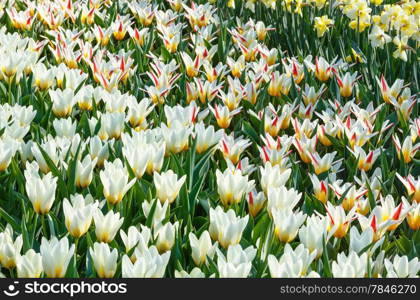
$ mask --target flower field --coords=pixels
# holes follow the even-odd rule
[[[420,273],[420,146],[419,87],[420,1],[367,0],[76,0],[0,0],[0,277],[78,277],[82,278],[153,277],[418,277]]]

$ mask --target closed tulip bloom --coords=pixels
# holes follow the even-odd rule
[[[161,129],[166,146],[166,154],[173,153],[179,153],[183,151],[188,149],[189,143],[189,137],[192,131],[191,126],[184,126],[179,120],[175,120],[169,128],[164,124],[161,125]]]
[[[93,250],[91,247],[89,250],[97,275],[101,278],[110,278],[114,277],[117,268],[118,250],[114,248],[112,252],[108,244],[104,243],[99,243],[95,242],[93,246]]]
[[[218,256],[217,265],[219,273],[220,278],[246,278],[248,277],[252,267],[252,262],[256,255],[257,250],[252,246],[247,247],[249,248],[244,249],[238,244],[236,245],[230,245],[227,250],[226,258],[217,248]]]
[[[204,273],[197,267],[196,267],[192,269],[190,273],[189,273],[184,270],[179,271],[177,270],[174,271],[175,278],[204,278],[206,277]],[[210,277],[211,279],[211,276]]]
[[[285,246],[283,255],[278,259],[273,255],[268,255],[268,263],[270,274],[272,278],[286,278],[309,277],[320,277],[317,273],[313,271],[309,271],[311,263],[315,258],[317,253],[316,251],[312,252],[305,248],[303,244],[299,244],[294,250],[290,245],[291,244],[286,244]]]
[[[92,160],[97,159],[96,163],[98,167],[102,167],[104,165],[104,161],[108,158],[109,154],[109,148],[110,144],[107,142],[102,142],[100,138],[97,136],[95,136],[89,140],[89,153],[90,155]]]
[[[53,103],[52,110],[55,116],[60,117],[66,117],[70,115],[72,111],[73,107],[75,103],[74,91],[71,89],[67,88],[63,90],[56,89],[58,90],[50,90],[49,93],[51,100]]]
[[[316,199],[320,201],[325,205],[328,200],[328,184],[323,180],[320,181],[316,175],[314,174],[310,174],[310,178],[313,186],[314,196]]]
[[[405,207],[408,207],[407,211],[406,219],[409,226],[412,230],[418,230],[420,227],[420,203],[415,202],[415,201],[410,205],[406,198],[402,196],[402,200],[403,202]]]
[[[18,149],[19,145],[14,139],[8,138],[1,138],[0,141],[0,172],[6,170],[10,163],[13,157]]]
[[[337,153],[335,150],[334,152],[325,154],[323,157],[319,157],[321,156],[316,152],[314,153],[310,153],[311,161],[314,168],[315,173],[318,175],[327,171],[331,168],[331,166],[333,163],[334,158]]]
[[[123,198],[127,191],[135,184],[136,178],[133,178],[129,183],[128,172],[123,165],[120,159],[115,159],[112,163],[107,161],[105,163],[105,168],[100,173],[100,178],[103,185],[103,193],[108,203],[114,205],[122,201]]]
[[[251,216],[255,218],[258,214],[264,207],[266,203],[266,198],[263,192],[257,192],[254,188],[252,191],[248,193],[247,198],[248,210]]]
[[[357,80],[357,72],[350,74],[348,71],[342,78],[338,75],[336,75],[337,81],[340,91],[340,95],[343,97],[347,98],[351,96],[353,92],[353,87],[355,84]]]
[[[283,242],[288,243],[294,240],[298,233],[300,226],[304,223],[307,216],[301,212],[294,212],[290,210],[281,210],[275,209],[270,212],[272,212],[275,225],[275,230],[274,232],[278,239]]]
[[[169,202],[167,201],[166,200],[163,204],[157,199],[149,202],[145,200],[142,204],[142,208],[143,212],[146,217],[147,218],[151,212],[152,207],[155,206],[155,210],[154,208],[152,223],[153,227],[154,227],[160,223],[165,219],[167,214],[169,211]],[[154,201],[158,201],[156,204],[156,206]]]
[[[45,237],[42,237],[40,251],[42,258],[42,262],[44,271],[47,276],[51,278],[63,278],[66,273],[68,265],[73,256],[75,249],[75,244],[69,247],[69,243],[67,238],[65,237],[59,240],[55,237],[48,241]]]
[[[366,252],[359,257],[355,251],[350,251],[349,255],[347,256],[342,252],[337,255],[337,260],[332,262],[332,273],[334,278],[363,278],[368,272],[368,256]]]
[[[195,234],[191,232],[189,236],[190,245],[192,250],[192,254],[191,255],[194,262],[197,266],[201,266],[203,264],[207,263],[207,257],[213,258],[218,244],[216,243],[212,244],[209,232],[205,230],[198,239]]]
[[[219,197],[224,206],[228,206],[232,204],[239,203],[244,195],[251,191],[254,185],[254,180],[248,181],[248,176],[243,175],[238,171],[231,171],[230,169],[226,169],[223,173],[219,170],[216,170],[216,177]]]
[[[409,261],[406,255],[403,256],[395,255],[392,261],[386,258],[384,262],[387,273],[387,278],[418,278],[418,274],[420,270],[420,263],[418,257],[413,258]]]
[[[126,234],[123,230],[120,230],[120,236],[122,240],[125,247],[125,253],[131,252],[134,247],[141,252],[148,250],[148,245],[151,239],[151,232],[150,228],[145,226],[141,225],[141,230],[134,226],[130,226]],[[134,252],[130,258],[134,263],[137,259]]]
[[[272,211],[276,209],[279,210],[292,210],[297,204],[301,200],[302,193],[298,193],[298,191],[292,188],[288,189],[284,186],[276,188],[269,188],[267,197],[268,199],[267,208],[267,212],[268,210],[270,216],[272,216]]]
[[[178,181],[178,175],[171,170],[166,171],[160,174],[155,172],[153,176],[154,184],[156,188],[157,196],[161,203],[167,201],[170,203],[174,202],[179,193],[180,190],[186,179],[186,175],[182,176]]]
[[[72,138],[75,134],[76,130],[76,121],[72,122],[72,118],[70,117],[66,119],[55,119],[53,122],[54,131],[56,132],[57,136],[64,137]]]
[[[285,185],[291,174],[291,169],[289,168],[285,170],[282,170],[279,165],[272,166],[272,164],[268,162],[266,163],[265,163],[264,167],[260,167],[261,177],[261,186],[265,194],[267,195],[269,188],[274,187],[272,188],[277,188]]]
[[[47,214],[50,210],[52,206],[55,199],[55,194],[57,186],[57,178],[53,177],[52,173],[48,173],[41,178],[39,175],[35,176],[30,176],[25,174],[26,183],[25,187],[28,197],[31,202],[33,206],[34,211],[38,214],[42,215]]]
[[[214,128],[212,125],[205,127],[204,122],[199,122],[201,123],[196,124],[194,128],[196,143],[196,151],[201,154],[211,147],[219,143],[223,135],[223,130],[221,129],[217,131],[216,132]]]
[[[22,235],[18,236],[14,241],[13,238],[13,231],[10,225],[7,225],[5,231],[0,233],[0,263],[4,268],[11,269],[15,268],[22,249],[23,244],[23,240]]]
[[[347,233],[351,222],[352,222],[355,215],[356,207],[353,207],[346,215],[344,208],[341,206],[335,206],[328,202],[327,203],[326,209],[329,220],[328,232],[333,232],[334,237],[339,238],[343,238]]]
[[[299,230],[299,239],[311,253],[316,251],[316,258],[319,258],[323,252],[324,238],[327,242],[331,235],[328,235],[328,220],[326,217],[313,214],[312,216],[308,217],[306,221],[306,225],[303,225]]]
[[[396,150],[398,159],[403,160],[406,164],[410,163],[416,154],[420,149],[420,143],[418,143],[414,145],[410,136],[407,136],[404,140],[402,146],[399,139],[396,135],[392,135],[392,137]]]
[[[90,185],[91,182],[93,178],[93,170],[97,164],[98,158],[94,158],[92,161],[91,156],[87,155],[82,161],[78,160],[76,164],[76,175],[75,173],[76,186],[83,188],[85,188]]]
[[[217,206],[216,209],[210,208],[210,222],[209,231],[210,235],[213,240],[217,240],[222,247],[226,249],[230,245],[235,245],[239,243],[242,237],[243,230],[244,230],[248,222],[249,217],[248,215],[242,218],[236,216],[235,212],[231,208],[226,212],[219,206]]]
[[[364,250],[370,245],[374,242],[374,230],[370,227],[359,233],[358,229],[354,226],[350,228],[350,238],[349,251],[353,251],[357,253],[357,254],[361,254],[363,249]],[[369,254],[374,253],[375,250],[382,244],[383,240],[384,239],[382,239],[378,241],[373,245],[366,251]]]
[[[92,223],[93,213],[98,207],[98,202],[93,202],[93,198],[90,194],[85,197],[79,194],[70,196],[70,202],[66,197],[63,201],[63,210],[65,218],[65,224],[67,229],[71,236],[78,238],[82,236],[88,231],[91,224]]]
[[[113,139],[111,138],[119,139],[124,129],[125,113],[123,112],[113,112],[111,113],[106,113],[102,115],[101,123],[102,127],[101,128],[105,134],[106,136],[105,140],[106,139]]]
[[[145,251],[141,252],[137,249],[135,249],[135,255],[138,259],[133,263],[127,255],[124,255],[122,259],[122,278],[159,278],[163,277],[171,254],[170,250],[160,255],[155,245],[151,247]]]
[[[159,224],[155,226],[154,230],[154,234],[156,242],[156,248],[158,249],[159,253],[163,253],[168,251],[171,250],[175,242],[176,233],[179,226],[179,222],[171,223],[169,222],[163,225]]]
[[[95,233],[98,241],[108,243],[112,242],[116,234],[120,228],[124,220],[124,217],[120,218],[120,213],[115,213],[111,210],[104,216],[100,209],[96,209],[93,214],[93,217],[95,225]]]
[[[17,276],[20,278],[40,278],[41,274],[43,271],[42,261],[42,257],[41,254],[37,253],[32,249],[29,249],[26,253],[18,258],[17,263]]]

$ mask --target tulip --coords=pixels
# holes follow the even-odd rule
[[[308,217],[306,221],[306,225],[303,225],[299,230],[299,239],[310,252],[311,253],[316,253],[315,259],[320,257],[323,254],[324,238],[326,242],[330,237],[327,232],[328,228],[328,219],[323,216],[311,215],[313,216]]]
[[[280,241],[287,243],[289,243],[294,240],[298,233],[299,228],[305,221],[307,215],[300,212],[293,212],[292,210],[288,210],[282,209],[283,210],[276,209],[272,209],[271,212],[272,213],[275,225],[275,228],[274,232]]]
[[[393,261],[386,258],[384,262],[387,273],[387,278],[409,278],[418,277],[417,275],[420,270],[420,263],[418,257],[413,258],[409,261],[407,256],[403,256],[395,255]]]
[[[156,199],[150,202],[146,201],[145,200],[142,204],[142,208],[143,212],[146,217],[146,219],[149,215],[153,206],[155,205],[155,208],[153,215],[152,223],[153,227],[154,227],[160,223],[165,219],[167,214],[169,211],[169,203],[170,202],[166,201],[162,204],[161,202]],[[154,201],[157,201],[156,205]]]
[[[320,181],[315,174],[310,174],[310,178],[313,186],[314,193],[314,197],[318,200],[322,202],[324,204],[326,204],[328,200],[328,186],[326,182],[327,181],[322,180]]]
[[[328,232],[332,232],[335,238],[343,238],[347,233],[351,222],[352,222],[356,209],[356,207],[353,207],[346,216],[345,209],[341,206],[334,206],[329,202],[327,202],[326,209],[329,220]]]
[[[224,155],[225,159],[230,160],[233,164],[237,164],[240,159],[240,156],[245,150],[247,148],[251,145],[251,142],[247,139],[243,139],[242,136],[236,139],[232,136],[224,136],[226,137],[222,138],[219,144],[220,145],[220,149]]]
[[[15,268],[18,262],[22,248],[23,244],[23,239],[21,234],[13,241],[13,231],[10,225],[7,226],[4,232],[0,232],[0,263],[4,268],[11,269]]]
[[[122,278],[160,278],[164,276],[165,270],[171,254],[170,250],[160,255],[155,246],[153,246],[141,253],[135,248],[135,255],[137,259],[134,264],[127,255],[124,255],[122,259]]]
[[[217,242],[212,244],[209,232],[205,230],[201,235],[199,239],[197,238],[195,234],[191,232],[189,236],[190,245],[192,250],[192,254],[191,255],[194,262],[197,266],[201,266],[203,264],[207,264],[207,257],[213,258],[218,245]]]
[[[52,173],[48,173],[41,178],[39,175],[35,176],[30,175],[29,173],[25,173],[25,177],[26,181],[25,187],[28,197],[31,202],[33,206],[34,211],[38,214],[43,215],[47,214],[50,210],[52,206],[55,199],[55,194],[57,186],[57,178],[53,177]]]
[[[108,243],[112,242],[116,234],[123,223],[124,217],[120,218],[120,213],[115,213],[111,210],[104,216],[102,212],[98,208],[93,213],[93,217],[95,225],[95,233],[98,241]]]
[[[25,254],[17,258],[17,272],[18,278],[40,278],[41,274],[43,271],[42,261],[42,257],[41,254],[37,253],[32,249],[29,249]]]
[[[248,277],[252,267],[252,262],[256,255],[257,250],[252,246],[247,247],[249,248],[244,249],[239,245],[229,245],[226,257],[217,249],[218,255],[217,265],[219,273],[220,278],[244,278]]]
[[[93,212],[97,209],[99,204],[97,201],[93,203],[93,199],[90,194],[85,197],[79,194],[70,196],[71,203],[66,197],[63,201],[63,210],[65,218],[65,224],[68,231],[74,238],[79,238],[85,234],[88,230],[92,222]]]
[[[19,145],[16,141],[10,138],[6,138],[4,139],[0,139],[0,172],[6,170],[10,163],[13,157],[18,149]]]
[[[102,115],[101,123],[102,127],[101,128],[106,135],[107,138],[112,138],[119,139],[124,129],[125,112],[113,112],[111,113],[106,113]]]
[[[49,93],[51,100],[53,103],[52,109],[54,114],[58,117],[60,118],[69,116],[72,112],[73,106],[75,103],[74,91],[68,88],[67,88],[62,91],[60,90],[50,90]]]
[[[406,164],[410,163],[416,154],[419,149],[420,151],[420,143],[418,143],[414,145],[410,136],[407,136],[401,146],[400,142],[397,136],[393,134],[392,138],[396,149],[398,159],[403,160]]]
[[[247,201],[249,214],[255,218],[258,214],[263,208],[265,206],[266,200],[265,194],[262,192],[258,192],[254,189],[248,193],[247,197]]]
[[[53,122],[53,126],[57,136],[71,138],[75,135],[76,129],[76,121],[72,122],[72,120],[70,116],[69,118],[65,119],[55,119]]]
[[[129,179],[128,172],[122,163],[120,159],[116,159],[113,163],[105,161],[105,168],[100,173],[100,178],[103,185],[103,192],[105,197],[108,202],[113,205],[117,204],[122,201],[124,196],[130,188],[135,184],[136,178],[133,178],[130,182]]]
[[[187,271],[181,270],[182,271],[175,270],[175,274],[174,272],[175,278],[205,278],[205,274],[198,268],[196,267],[192,269],[190,273],[185,272]]]
[[[267,195],[269,189],[272,188],[278,188],[285,185],[291,174],[291,169],[281,170],[280,166],[278,165],[272,166],[271,163],[265,163],[264,167],[260,167],[261,177],[261,181],[260,179],[261,186],[265,194]]]
[[[219,170],[216,170],[216,177],[219,197],[224,206],[230,206],[228,205],[239,203],[245,194],[251,191],[251,190],[254,185],[254,180],[248,181],[248,176],[244,175],[240,172],[236,171],[232,172],[230,169],[226,169],[223,173]]]
[[[207,127],[206,128],[204,124],[205,123],[201,122],[197,124],[196,124],[194,128],[196,143],[196,150],[199,154],[203,153],[209,149],[211,147],[219,143],[223,135],[223,130],[221,129],[217,131],[215,131],[214,127],[211,125]]]
[[[110,278],[114,277],[117,268],[118,250],[114,248],[111,252],[109,245],[105,243],[99,243],[95,242],[93,246],[93,250],[92,248],[88,249],[93,261],[94,267],[98,276],[101,278]]]
[[[334,152],[325,154],[322,158],[321,158],[317,152],[314,153],[310,153],[312,164],[314,168],[315,173],[318,175],[328,171],[330,169],[333,162],[334,158],[337,153],[335,150]]]
[[[65,237],[60,240],[54,237],[49,241],[44,237],[42,237],[40,251],[42,258],[42,263],[44,271],[47,276],[51,278],[62,278],[65,276],[69,263],[73,256],[75,249],[75,244],[69,247],[69,243],[67,238]]]
[[[236,216],[234,211],[230,209],[225,213],[221,207],[217,205],[216,209],[210,208],[210,221],[209,232],[212,239],[218,241],[223,248],[227,249],[229,245],[235,245],[239,243],[242,237],[242,234],[248,222],[249,217],[248,215],[242,218]]]
[[[347,256],[342,252],[337,255],[337,260],[332,262],[332,272],[334,278],[363,278],[368,272],[368,256],[366,252],[359,257],[355,251],[350,251],[349,255]]]
[[[347,98],[351,96],[353,91],[353,87],[355,84],[357,80],[357,72],[350,74],[348,71],[343,77],[338,76],[340,75],[336,75],[337,82],[340,90],[340,95],[343,97]]]
[[[156,248],[158,249],[159,253],[163,253],[168,251],[171,250],[175,242],[175,237],[177,229],[178,231],[179,224],[178,222],[172,223],[169,222],[163,225],[159,224],[155,225],[154,229],[154,233],[156,242]]]
[[[186,179],[186,175],[182,176],[178,181],[178,176],[171,170],[166,171],[160,174],[156,172],[154,173],[153,177],[155,188],[156,186],[157,197],[163,205],[166,201],[173,203],[178,195],[180,190]]]
[[[90,155],[92,160],[93,160],[97,159],[95,164],[99,167],[101,167],[104,165],[104,161],[108,159],[109,153],[109,143],[107,142],[102,142],[98,136],[95,136],[89,140],[89,153]]]
[[[273,210],[292,210],[297,204],[300,201],[302,194],[292,188],[288,190],[285,186],[281,186],[277,188],[269,188],[267,195],[268,201],[267,206],[267,210],[272,217]]]
[[[319,274],[313,271],[308,272],[310,265],[316,256],[317,252],[316,251],[312,252],[312,253],[301,244],[294,250],[291,248],[290,244],[286,244],[285,246],[283,255],[278,259],[273,255],[268,255],[268,263],[270,274],[272,278],[284,278],[307,277],[319,277]]]
[[[78,160],[76,164],[76,172],[75,176],[76,186],[78,187],[85,188],[89,186],[92,180],[93,176],[93,170],[97,163],[98,159],[99,158],[96,158],[92,160],[90,155],[86,156],[85,157],[82,161]]]

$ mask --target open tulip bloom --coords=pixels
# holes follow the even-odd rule
[[[0,277],[38,278],[55,277],[104,278],[134,277],[205,278],[412,277],[420,276],[420,123],[419,86],[420,6],[417,0],[261,0],[198,1],[194,0],[92,0],[0,1]]]

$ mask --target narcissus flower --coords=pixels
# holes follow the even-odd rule
[[[315,17],[314,22],[314,28],[315,28],[317,32],[317,36],[320,37],[324,36],[324,35],[334,23],[335,22],[326,15],[323,16],[319,17]]]

